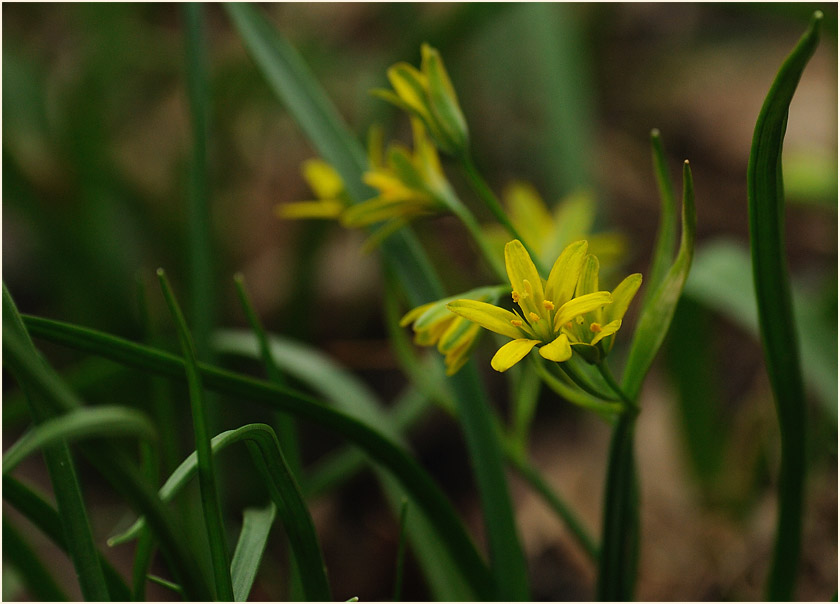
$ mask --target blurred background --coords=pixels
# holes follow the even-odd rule
[[[800,83],[790,113],[784,156],[788,249],[808,392],[810,468],[799,599],[824,600],[837,596],[837,5],[824,3],[718,4],[293,3],[260,6],[303,57],[361,141],[372,123],[384,125],[387,139],[410,140],[408,119],[368,92],[387,83],[385,69],[401,59],[417,65],[424,40],[441,51],[467,117],[477,164],[497,192],[515,179],[532,182],[550,204],[585,189],[598,201],[597,228],[620,231],[627,241],[623,273],[646,271],[657,226],[659,200],[650,160],[649,131],[660,128],[674,179],[686,157],[692,164],[697,202],[698,242],[694,268],[663,355],[646,383],[637,441],[642,487],[643,547],[637,596],[643,600],[759,600],[774,538],[778,434],[756,328],[747,240],[746,170],[755,119],[778,67],[803,32],[814,9],[825,11],[823,38]],[[3,4],[3,278],[22,312],[68,321],[137,340],[145,337],[137,302],[139,284],[145,284],[152,323],[161,334],[173,331],[154,281],[154,268],[164,266],[187,308],[187,319],[221,327],[246,327],[231,276],[240,270],[267,329],[314,345],[352,371],[387,402],[407,384],[388,342],[382,303],[384,286],[377,256],[359,251],[366,235],[326,222],[280,222],[272,212],[277,203],[312,198],[299,169],[315,152],[266,84],[220,5],[204,5],[210,98],[207,154],[212,243],[211,299],[186,300],[191,270],[188,249],[188,196],[193,136],[187,95],[184,12],[175,4]],[[312,503],[336,598],[390,599],[399,528],[369,471]],[[531,451],[536,463],[597,535],[609,427],[545,392],[538,410]],[[513,479],[513,494],[537,600],[590,600],[594,571],[565,529],[526,486]],[[482,525],[461,433],[445,412],[433,411],[411,433],[415,453],[442,485],[477,535]],[[414,226],[452,294],[490,282],[458,222],[443,216]],[[144,404],[143,376],[46,344],[43,348],[88,401]],[[96,534],[103,542],[126,513],[119,500],[82,464]],[[251,598],[282,599],[286,588],[276,569],[284,556],[278,529]],[[3,436],[8,444],[26,429],[26,417],[13,379],[4,381]],[[303,425],[304,459],[311,464],[341,444],[320,429]],[[232,475],[228,506],[237,511],[265,497],[260,485]],[[224,405],[220,430],[259,420],[266,414],[257,407]],[[475,352],[504,414],[506,382],[489,371],[490,346]],[[429,598],[415,564],[408,556],[405,599]],[[12,571],[4,564],[3,599],[27,599]],[[20,472],[47,487],[40,460],[30,460]],[[453,184],[486,221],[457,172],[451,170]],[[72,585],[72,567],[57,553],[56,566]],[[46,556],[52,549],[34,530],[26,533]],[[109,552],[116,562],[130,559],[130,545]],[[258,365],[239,362],[237,370],[259,372]],[[169,592],[151,590],[150,597],[169,599]]]

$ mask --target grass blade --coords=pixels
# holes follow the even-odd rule
[[[310,396],[293,389],[242,376],[198,362],[198,366],[206,388],[237,398],[249,400],[314,422],[332,430],[357,445],[398,479],[405,493],[410,494],[418,509],[424,510],[435,529],[436,537],[448,549],[453,561],[480,599],[490,599],[493,589],[491,576],[455,511],[438,486],[410,455],[379,430],[344,413],[332,409]],[[56,321],[29,316],[24,319],[32,334],[81,351],[103,356],[121,364],[178,380],[184,381],[184,361],[179,357],[107,334]]]
[[[44,534],[66,554],[69,550],[58,512],[49,504],[44,496],[9,475],[3,475],[2,480],[2,487],[3,499],[13,507]],[[126,601],[131,600],[131,592],[119,573],[110,564],[101,553],[98,553],[110,594],[115,601]]]
[[[36,601],[69,601],[70,599],[59,586],[45,565],[14,526],[4,519],[2,534],[2,540],[4,567],[7,562],[14,566],[23,577],[25,583]]]
[[[802,74],[819,41],[819,27],[823,17],[822,11],[815,11],[808,29],[781,67],[772,85],[756,122],[747,175],[751,251],[760,329],[768,375],[774,394],[781,435],[782,451],[779,484],[779,505],[776,541],[766,594],[769,600],[789,600],[793,598],[800,554],[805,471],[806,467],[804,390],[797,345],[784,243],[784,194],[782,180],[782,151],[790,104]]]
[[[249,508],[244,511],[243,518],[243,524],[231,564],[231,572],[235,601],[240,602],[248,601],[248,597],[259,567],[276,514],[276,506],[272,503],[261,509]]]
[[[207,600],[209,595],[197,567],[188,552],[184,540],[176,531],[167,510],[163,509],[159,501],[135,468],[127,461],[122,452],[106,443],[83,441],[78,445],[87,458],[139,513],[149,514],[150,525],[160,539],[162,552],[167,559],[173,572],[179,577],[191,599]],[[3,321],[3,348],[4,360],[9,368],[28,382],[38,396],[49,405],[52,413],[63,413],[81,406],[75,396],[26,344],[18,332],[9,326],[13,321]]]
[[[393,601],[398,602],[401,600],[405,554],[405,545],[408,505],[408,501],[403,499],[400,510],[399,520],[400,528],[396,561],[396,570],[394,592]]]
[[[230,560],[225,536],[224,525],[210,443],[209,424],[205,404],[201,376],[197,368],[195,346],[180,308],[163,270],[158,268],[157,273],[166,301],[176,325],[179,339],[184,356],[186,375],[192,412],[194,433],[198,463],[199,485],[203,512],[207,535],[210,546],[217,596],[221,601],[233,601],[233,591],[230,574]]]
[[[44,456],[69,547],[69,554],[74,566],[83,596],[90,600],[109,600],[109,593],[93,538],[81,488],[78,482],[74,462],[66,443],[59,443],[44,450]],[[19,353],[28,358],[38,367],[45,368],[45,364],[38,354],[21,319],[16,307],[4,283],[2,308],[4,351],[7,332],[13,334],[20,347]],[[34,384],[15,368],[12,361],[8,365],[26,396],[32,417],[36,424],[44,423],[55,414],[37,392],[37,384]]]
[[[691,266],[694,250],[696,223],[693,182],[690,168],[687,159],[683,167],[683,186],[682,233],[678,254],[667,274],[642,309],[634,332],[629,355],[623,376],[623,391],[632,400],[636,400],[645,377],[662,344],[667,333]]]
[[[25,458],[39,449],[48,447],[63,442],[67,443],[92,437],[133,436],[144,439],[151,440],[155,438],[155,429],[145,414],[131,408],[102,406],[92,409],[83,408],[74,410],[43,422],[25,434],[7,450],[2,459],[2,471],[4,475],[10,472]]]

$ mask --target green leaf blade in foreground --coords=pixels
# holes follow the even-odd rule
[[[768,375],[774,393],[782,443],[782,453],[780,471],[778,525],[772,565],[767,583],[767,598],[771,600],[789,600],[793,598],[800,555],[805,473],[806,469],[804,389],[799,357],[784,243],[784,194],[782,180],[782,151],[790,104],[804,69],[817,47],[823,13],[816,11],[808,29],[781,67],[772,85],[756,122],[747,174],[747,184],[749,208],[750,242],[760,330]]]
[[[12,445],[3,456],[2,471],[4,475],[10,472],[25,458],[39,449],[63,442],[71,442],[93,437],[103,437],[132,436],[149,440],[155,438],[155,431],[149,419],[141,412],[130,408],[110,406],[104,406],[91,409],[83,408],[74,410],[41,423],[28,432]]]
[[[692,174],[687,160],[683,167],[683,182],[682,233],[678,254],[672,265],[653,295],[648,298],[640,314],[633,338],[627,363],[624,371],[622,383],[625,394],[632,400],[637,400],[643,382],[665,338],[691,266],[694,250],[696,223],[696,216]]]
[[[276,506],[272,503],[261,509],[249,508],[244,511],[243,518],[243,524],[231,564],[231,572],[235,601],[242,602],[247,600],[261,561],[276,514]]]
[[[328,428],[357,445],[398,479],[404,490],[427,514],[440,541],[445,544],[459,570],[481,600],[493,598],[493,583],[491,575],[450,503],[437,485],[412,457],[390,439],[383,436],[379,430],[324,405],[315,399],[298,391],[242,376],[204,364],[198,363],[206,388],[237,398],[247,399],[316,423]],[[25,321],[32,335],[82,351],[106,357],[121,364],[181,381],[185,380],[183,360],[176,356],[107,334],[48,319],[26,316]]]
[[[646,305],[648,299],[655,293],[657,288],[666,275],[672,263],[676,249],[677,231],[677,205],[673,186],[669,173],[661,135],[658,129],[653,129],[650,135],[653,165],[660,197],[660,216],[650,271],[646,278],[647,290],[643,299],[642,308]]]

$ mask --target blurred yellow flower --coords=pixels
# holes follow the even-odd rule
[[[597,205],[591,194],[585,191],[580,191],[564,198],[551,211],[536,189],[530,183],[514,182],[507,186],[503,193],[503,202],[511,221],[519,233],[526,234],[528,243],[544,265],[549,266],[564,247],[575,241],[586,239],[589,243],[589,251],[600,258],[605,269],[617,266],[625,255],[626,245],[625,238],[619,233],[612,231],[592,234],[597,210]],[[509,237],[507,230],[500,225],[492,224],[483,227],[488,238],[499,251],[500,256]]]
[[[337,219],[345,209],[349,202],[342,179],[330,164],[316,158],[308,160],[302,165],[302,174],[318,200],[293,202],[278,204],[275,208],[275,212],[278,217],[285,219],[308,219],[312,218],[331,219]]]
[[[505,265],[512,289],[512,299],[519,307],[519,312],[515,313],[485,302],[465,299],[456,300],[446,305],[451,311],[483,327],[513,339],[498,350],[491,361],[491,366],[502,373],[525,357],[535,347],[539,347],[540,355],[549,360],[563,362],[572,356],[571,342],[577,342],[576,334],[569,329],[579,316],[598,310],[614,301],[608,291],[594,291],[578,296],[576,290],[586,257],[588,243],[584,241],[575,242],[566,247],[556,260],[546,281],[541,278],[529,254],[519,240],[512,240],[505,247]]]
[[[414,343],[423,346],[437,346],[438,351],[445,355],[446,375],[453,375],[466,363],[480,333],[480,326],[460,316],[454,314],[446,307],[451,301],[463,298],[484,302],[495,301],[501,292],[498,286],[473,289],[468,292],[426,304],[409,311],[401,320],[400,325],[404,327],[411,324],[415,333]]]
[[[427,44],[421,46],[421,66],[420,70],[405,62],[398,63],[389,68],[387,74],[393,90],[373,90],[374,94],[392,103],[423,122],[438,148],[445,153],[456,156],[466,152],[468,143],[468,134],[466,121],[458,102],[456,94],[438,51]]]

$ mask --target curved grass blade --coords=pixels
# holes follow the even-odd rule
[[[407,499],[403,499],[401,505],[399,519],[400,530],[399,534],[398,547],[396,559],[396,572],[393,601],[398,602],[401,600],[405,554],[406,523],[408,508],[408,503]]]
[[[109,600],[109,594],[93,537],[82,493],[69,447],[64,443],[59,443],[44,450],[44,457],[55,495],[64,531],[68,539],[69,551],[83,596],[90,600]],[[2,307],[3,325],[3,347],[5,352],[7,333],[13,334],[20,347],[19,354],[33,363],[36,368],[46,370],[46,364],[39,355],[21,319],[13,300],[4,283]],[[14,367],[14,361],[7,363],[3,364],[8,366],[17,380],[27,400],[31,416],[36,424],[48,421],[55,413],[49,406],[49,401],[42,398],[37,391],[37,385]]]
[[[646,290],[641,306],[645,307],[648,300],[654,293],[666,275],[673,261],[676,250],[677,232],[677,208],[676,197],[672,181],[670,177],[660,131],[654,128],[650,134],[652,158],[656,180],[660,198],[660,209],[659,222],[649,274],[646,278]]]
[[[264,424],[250,424],[234,430],[223,432],[212,439],[211,450],[214,455],[231,444],[243,441],[257,446],[259,455],[255,460],[265,464],[262,468],[271,480],[267,483],[275,505],[283,518],[286,531],[298,561],[307,598],[318,601],[327,601],[331,599],[319,545],[312,520],[304,501],[283,457],[272,428]],[[201,470],[198,455],[194,451],[179,466],[159,491],[161,501],[169,501]],[[140,533],[146,521],[140,517],[127,531],[110,539],[108,544],[115,545],[134,538]]]
[[[15,567],[21,574],[28,589],[36,601],[69,601],[70,599],[57,582],[37,554],[13,525],[4,518],[3,524],[2,537],[3,556],[4,568],[7,563]]]
[[[174,574],[179,577],[191,599],[207,600],[209,595],[203,580],[194,561],[187,550],[184,539],[178,534],[167,510],[163,508],[154,493],[148,487],[136,468],[127,460],[121,451],[105,442],[83,441],[77,445],[92,464],[126,499],[135,510],[149,515],[151,527],[160,539],[162,552],[167,559]],[[34,393],[49,405],[51,414],[62,413],[82,406],[75,396],[43,362],[23,340],[20,334],[11,327],[12,321],[3,321],[3,346],[4,360],[9,368],[32,387]]]
[[[141,412],[130,408],[102,406],[90,409],[84,408],[74,410],[41,423],[25,434],[8,449],[2,458],[2,471],[4,475],[10,472],[25,458],[39,449],[48,447],[61,442],[71,442],[93,437],[133,436],[148,440],[155,439],[155,430],[149,419]]]
[[[58,512],[47,501],[44,496],[9,475],[3,475],[2,480],[2,487],[3,499],[13,507],[42,532],[66,554],[69,550]],[[131,592],[121,576],[100,552],[98,554],[108,587],[109,592],[115,601],[126,601],[131,600]]]
[[[186,375],[192,412],[194,433],[198,463],[199,485],[207,537],[209,542],[217,595],[218,599],[225,601],[233,601],[233,591],[230,574],[230,559],[225,537],[224,524],[210,442],[209,425],[204,398],[201,376],[197,368],[196,352],[194,343],[180,308],[163,269],[158,269],[157,274],[168,306],[176,325],[179,339],[184,356]]]
[[[437,485],[412,457],[378,430],[343,413],[330,408],[312,397],[293,389],[246,377],[201,363],[197,363],[206,388],[241,399],[247,399],[319,424],[334,431],[357,445],[399,480],[405,492],[411,495],[418,508],[424,510],[434,527],[438,539],[450,551],[453,561],[480,599],[490,599],[493,588],[489,572],[453,508]],[[184,380],[184,361],[179,357],[107,334],[52,320],[28,316],[24,319],[31,334],[69,347],[108,358],[124,365],[178,380]]]
[[[624,371],[622,383],[624,392],[630,400],[637,400],[644,379],[665,338],[678,301],[690,269],[693,256],[696,226],[696,216],[692,175],[687,159],[683,166],[683,185],[682,232],[678,254],[661,283],[642,309],[634,332],[629,355]]]
[[[276,506],[272,503],[262,509],[252,508],[246,509],[243,514],[243,524],[231,564],[231,572],[235,601],[240,602],[248,601],[248,597],[259,567],[276,514]]]
[[[774,392],[781,436],[782,452],[780,471],[778,524],[773,559],[765,594],[771,600],[789,600],[793,598],[800,555],[805,472],[806,468],[804,387],[801,373],[784,244],[784,194],[782,180],[782,151],[790,104],[802,74],[817,46],[823,13],[816,11],[806,32],[782,65],[772,85],[756,122],[747,174],[751,254],[761,336],[769,379]]]

